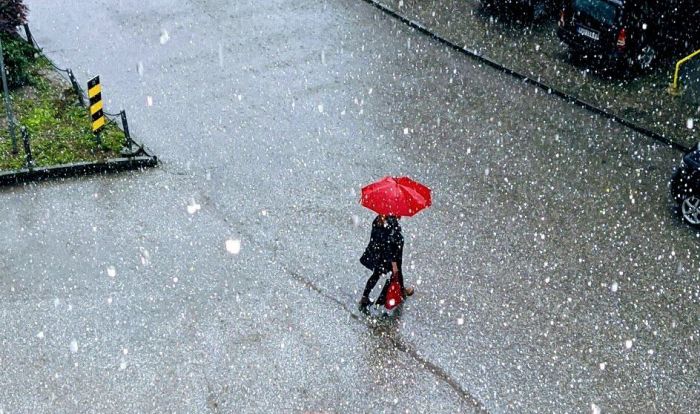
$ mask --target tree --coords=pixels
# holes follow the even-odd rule
[[[0,0],[0,33],[13,34],[17,33],[17,27],[27,22],[27,16],[28,8],[23,4],[23,0]]]

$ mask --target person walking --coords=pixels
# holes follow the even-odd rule
[[[373,220],[370,240],[360,260],[363,265],[373,272],[367,282],[360,301],[360,308],[364,310],[372,303],[369,296],[381,276],[391,271],[393,277],[397,278],[404,297],[411,296],[414,292],[413,287],[405,288],[401,270],[404,242],[399,221],[400,217],[380,214]],[[377,304],[383,304],[390,284],[391,277],[385,284],[377,300]]]

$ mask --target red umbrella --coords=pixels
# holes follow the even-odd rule
[[[413,216],[421,210],[431,205],[431,190],[427,187],[407,177],[386,177],[378,181],[368,185],[362,188],[361,205],[362,205],[382,215],[407,216]]]

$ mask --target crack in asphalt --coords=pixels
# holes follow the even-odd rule
[[[424,368],[451,387],[459,396],[461,400],[468,404],[478,412],[488,414],[488,411],[480,401],[466,390],[442,368],[421,355],[417,350],[404,342],[396,338],[388,337],[396,349],[404,353],[414,359]],[[334,296],[325,292],[318,286],[298,273],[283,266],[283,269],[295,280],[310,290],[315,292],[327,299],[335,303],[350,315],[353,319],[362,324],[367,326],[371,326],[369,322],[364,318],[353,312],[351,308]]]

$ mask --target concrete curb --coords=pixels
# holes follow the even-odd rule
[[[59,179],[102,173],[111,173],[157,166],[158,162],[157,157],[153,156],[138,156],[126,158],[115,158],[109,159],[103,162],[81,162],[48,167],[32,168],[33,169],[24,168],[19,170],[0,172],[0,186],[4,186],[15,185],[31,181],[37,181],[60,178]]]
[[[462,47],[439,35],[433,32],[419,23],[407,18],[385,5],[375,0],[361,0],[375,7],[386,14],[398,20],[412,28],[457,51],[473,58],[485,64],[514,77],[524,82],[536,86],[550,94],[557,96],[582,107],[592,112],[612,120],[622,125],[682,152],[688,152],[689,148],[650,129],[618,116],[585,101],[575,96],[552,87],[539,80],[531,78],[505,66],[484,56],[479,52]]]

